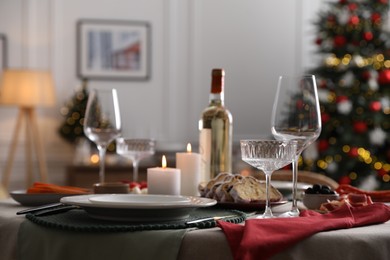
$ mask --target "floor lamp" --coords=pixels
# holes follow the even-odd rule
[[[33,182],[32,159],[32,152],[34,147],[37,156],[41,181],[47,182],[47,169],[45,155],[42,140],[39,134],[35,107],[47,107],[55,105],[55,97],[53,81],[50,73],[46,71],[28,70],[10,70],[3,71],[1,82],[0,95],[0,100],[1,104],[10,105],[15,105],[19,107],[19,112],[9,151],[2,178],[2,184],[5,189],[8,190],[9,181],[14,160],[19,134],[22,128],[22,122],[25,121],[25,129],[26,137],[25,141],[26,177],[26,187],[30,186]]]

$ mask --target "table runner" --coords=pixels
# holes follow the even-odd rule
[[[179,251],[182,239],[187,232],[194,228],[210,228],[216,225],[214,220],[202,222],[189,226],[185,226],[185,221],[206,217],[225,215],[236,215],[226,220],[232,223],[238,223],[245,220],[246,214],[239,211],[208,208],[210,209],[197,209],[190,213],[190,219],[167,223],[143,224],[119,223],[92,219],[82,210],[75,210],[59,214],[39,217],[29,214],[28,218],[33,221],[26,220],[21,225],[18,236],[18,260],[24,260],[31,259],[50,260],[54,259],[59,260],[86,259],[102,260],[111,259],[119,260],[124,259],[176,259]]]
[[[349,228],[382,223],[390,220],[390,207],[380,203],[357,207],[353,207],[347,204],[327,214],[322,214],[308,210],[302,212],[301,217],[295,218],[252,219],[246,221],[245,226],[241,225],[236,225],[218,220],[218,225],[222,228],[229,242],[234,259],[246,260],[253,259],[259,260],[262,259],[268,259],[275,254],[284,250],[312,235],[318,232],[332,230]]]

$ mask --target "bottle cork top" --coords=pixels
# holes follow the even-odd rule
[[[216,68],[212,70],[212,76],[223,76],[225,75],[225,71],[223,69],[219,68]]]
[[[224,70],[220,68],[217,68],[212,70],[212,74],[211,93],[214,94],[218,94],[223,92],[224,78],[225,72]]]

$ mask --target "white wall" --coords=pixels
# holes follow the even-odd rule
[[[50,110],[39,109],[41,131],[43,136],[49,164],[50,180],[57,183],[63,180],[64,167],[72,161],[72,148],[58,136],[57,131],[63,119],[59,112],[60,107],[71,98],[80,82],[76,75],[76,22],[83,18],[111,19],[145,21],[151,23],[152,37],[152,57],[151,78],[147,81],[90,81],[89,88],[118,88],[125,127],[130,127],[132,132],[151,131],[162,145],[177,143],[198,142],[197,122],[202,109],[207,106],[210,81],[210,72],[213,67],[223,67],[227,71],[225,101],[234,118],[234,140],[270,135],[269,119],[276,86],[276,80],[279,74],[298,72],[312,63],[312,39],[306,34],[312,28],[310,23],[321,1],[299,0],[290,1],[282,0],[268,1],[240,0],[34,0],[0,0],[0,33],[6,34],[8,41],[9,68],[20,67],[50,69],[54,74],[58,101],[57,106]],[[16,108],[0,107],[0,171],[4,167],[17,112]],[[11,187],[23,187],[23,138],[14,168]]]

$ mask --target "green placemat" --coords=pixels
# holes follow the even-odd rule
[[[90,217],[84,210],[78,209],[52,215],[44,216],[37,216],[33,214],[27,214],[25,218],[41,226],[63,230],[85,232],[124,232],[133,231],[152,230],[175,229],[182,229],[194,227],[199,228],[211,228],[216,226],[216,222],[212,219],[199,222],[192,224],[186,224],[186,222],[209,217],[224,216],[229,216],[228,218],[224,218],[224,220],[232,223],[240,223],[245,221],[247,215],[243,212],[235,210],[222,209],[212,207],[214,208],[199,208],[190,212],[190,215],[188,219],[159,223],[129,223],[101,220]]]

